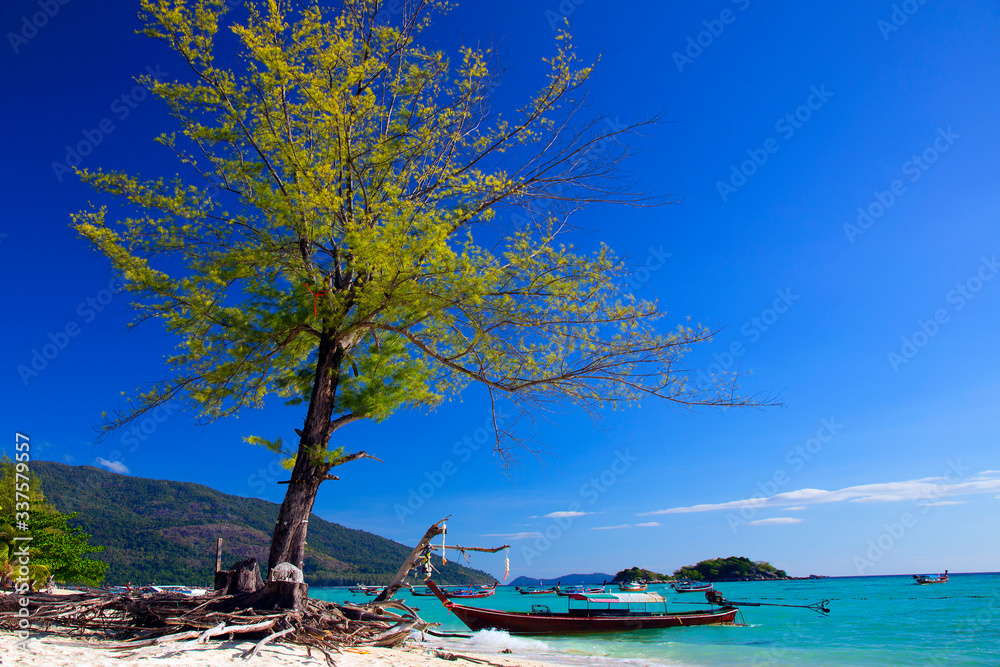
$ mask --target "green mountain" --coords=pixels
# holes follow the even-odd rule
[[[55,462],[33,461],[30,468],[41,481],[43,495],[60,511],[79,513],[70,523],[79,526],[92,536],[91,544],[107,546],[107,550],[91,557],[110,563],[104,584],[113,585],[154,583],[200,585],[211,584],[214,577],[216,537],[223,537],[223,567],[253,556],[266,568],[267,552],[280,505],[259,499],[229,495],[199,484],[125,476],[89,466],[71,466]],[[308,541],[304,570],[306,582],[316,587],[358,583],[387,584],[413,548],[361,530],[350,529],[312,515],[309,522]],[[492,583],[492,575],[450,562],[443,567],[435,561],[441,583]]]

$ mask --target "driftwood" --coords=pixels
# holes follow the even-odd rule
[[[318,650],[332,666],[334,654],[344,647],[369,646],[397,646],[407,639],[413,630],[424,631],[436,625],[424,622],[413,609],[402,602],[372,603],[363,606],[343,605],[306,598],[301,611],[279,609],[271,611],[242,607],[233,602],[248,599],[248,594],[233,596],[222,594],[194,597],[176,593],[137,594],[124,595],[99,592],[60,596],[37,593],[29,595],[29,617],[32,630],[54,632],[67,636],[88,636],[111,640],[96,645],[141,656],[155,650],[182,651],[202,646],[215,639],[241,635],[257,643],[241,657],[251,659],[268,643],[278,641]],[[0,629],[18,630],[19,596],[9,594],[0,596]],[[297,585],[293,582],[268,582],[274,584]]]

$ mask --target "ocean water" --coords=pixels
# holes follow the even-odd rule
[[[828,598],[831,613],[825,617],[808,610],[776,607],[743,607],[742,625],[687,627],[582,636],[525,638],[494,631],[471,633],[433,597],[412,597],[405,591],[399,597],[418,610],[424,620],[442,623],[441,631],[471,634],[471,639],[444,640],[429,638],[429,645],[492,655],[508,647],[517,656],[570,665],[587,664],[630,664],[640,667],[663,665],[691,667],[779,667],[797,665],[852,666],[1000,666],[1000,573],[952,574],[947,584],[917,586],[910,576],[852,577],[797,581],[721,583],[716,587],[727,599],[784,604],[809,604]],[[553,611],[565,609],[566,599],[553,596],[522,596],[509,587],[500,587],[492,598],[465,601],[470,605],[509,610],[528,610],[532,604],[548,604]],[[667,596],[669,610],[690,610],[702,607],[681,602],[705,602],[700,594],[678,594],[663,585],[651,589]],[[369,598],[336,588],[310,590],[312,596],[326,600],[363,602]]]

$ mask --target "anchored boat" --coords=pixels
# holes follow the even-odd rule
[[[943,574],[935,574],[913,575],[917,585],[945,583],[949,580],[948,571],[947,569]]]
[[[706,592],[713,590],[713,583],[708,583],[687,581],[683,581],[672,584],[672,587],[679,593]]]
[[[733,623],[738,609],[730,605],[704,610],[669,613],[666,608],[666,599],[655,593],[569,593],[567,612],[552,612],[547,605],[532,605],[531,612],[508,612],[455,604],[431,580],[427,580],[428,586],[449,610],[473,631],[488,629],[504,630],[512,634],[535,635],[612,632],[685,626]]]
[[[646,592],[648,588],[648,585],[641,582],[630,581],[618,583],[619,590],[623,592]]]

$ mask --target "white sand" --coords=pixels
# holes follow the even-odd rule
[[[316,651],[310,659],[304,647],[281,644],[269,644],[251,661],[243,661],[240,655],[254,645],[252,641],[214,642],[208,645],[179,650],[179,645],[152,647],[137,652],[110,650],[101,646],[101,642],[70,639],[49,634],[35,634],[29,643],[30,652],[16,645],[17,639],[11,632],[0,633],[0,664],[45,667],[114,667],[144,663],[154,667],[188,667],[246,665],[253,667],[274,667],[283,666],[326,667],[325,659]],[[440,643],[409,643],[401,649],[367,648],[347,648],[333,658],[339,667],[464,667],[474,667],[479,664],[463,660],[448,660],[432,657]],[[512,667],[550,667],[543,663],[522,659],[509,655],[484,655],[444,648],[442,652],[473,656],[497,664]]]

